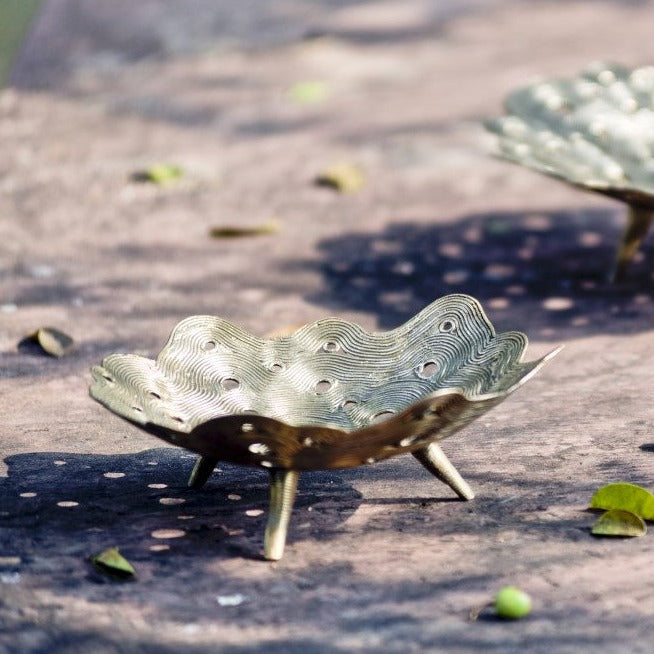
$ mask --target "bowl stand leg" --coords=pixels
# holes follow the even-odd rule
[[[450,487],[461,499],[468,500],[473,499],[475,495],[473,490],[456,469],[446,456],[440,446],[435,443],[430,443],[429,445],[413,452],[414,457],[430,472],[436,477]]]
[[[625,280],[627,268],[633,257],[650,228],[651,224],[654,219],[654,213],[651,209],[629,204],[628,217],[628,221],[622,236],[611,278],[613,282],[621,282]]]
[[[295,498],[299,476],[299,472],[294,470],[272,469],[270,473],[270,501],[268,518],[264,538],[264,558],[275,561],[281,559],[283,554],[287,535],[288,526]]]

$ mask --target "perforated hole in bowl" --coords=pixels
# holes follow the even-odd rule
[[[285,369],[284,368],[283,364],[279,363],[274,363],[270,366],[270,370],[274,372],[280,372]]]
[[[342,405],[345,410],[351,410],[355,408],[358,404],[359,403],[355,400],[346,400]]]
[[[266,455],[270,453],[270,448],[264,443],[260,443],[251,443],[248,447],[249,451],[255,454],[262,455]]]
[[[419,367],[419,375],[423,377],[428,378],[433,376],[437,373],[438,369],[437,364],[433,361],[427,361]]]
[[[434,404],[429,407],[423,412],[423,416],[427,418],[432,418],[441,414],[441,406],[438,404]]]
[[[227,391],[232,390],[239,388],[240,383],[237,379],[233,378],[226,378],[221,381],[221,385],[223,389]]]
[[[206,340],[202,345],[202,350],[206,352],[211,351],[215,349],[217,345],[215,341],[211,340]]]
[[[397,447],[404,448],[404,447],[408,447],[414,444],[421,437],[418,435],[414,435],[403,438],[398,444],[397,442]]]
[[[372,417],[370,424],[377,424],[382,422],[390,418],[396,412],[389,410],[385,410],[380,412],[379,412]]]
[[[442,321],[439,325],[439,331],[443,333],[448,333],[452,332],[456,329],[457,325],[456,321],[452,319],[448,318]]]
[[[337,352],[341,349],[340,346],[337,342],[332,341],[328,341],[323,344],[322,349],[326,352]]]
[[[332,382],[328,380],[324,379],[317,382],[314,388],[316,394],[321,395],[327,393],[332,386]]]

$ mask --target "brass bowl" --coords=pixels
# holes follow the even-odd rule
[[[654,217],[654,66],[631,68],[618,65],[596,64],[574,78],[548,80],[521,88],[509,94],[505,101],[506,116],[486,121],[485,127],[498,136],[499,155],[509,160],[545,174],[561,179],[577,187],[601,193],[627,203],[629,208],[627,225],[622,236],[612,276],[614,282],[624,281],[629,264],[649,229]]]
[[[347,468],[372,463],[400,454],[411,453],[434,475],[449,485],[461,498],[472,499],[473,492],[436,444],[496,405],[531,377],[555,352],[533,362],[521,362],[528,338],[517,331],[497,335],[476,299],[463,295],[450,295],[437,300],[400,327],[384,333],[369,333],[356,324],[330,317],[302,327],[288,336],[260,338],[217,316],[191,316],[177,325],[156,360],[129,354],[111,354],[92,370],[91,396],[107,408],[153,435],[200,454],[188,485],[202,486],[219,460],[267,469],[271,477],[270,511],[264,539],[264,557],[273,560],[281,558],[300,471]]]

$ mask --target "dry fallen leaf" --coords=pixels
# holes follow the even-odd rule
[[[592,497],[590,503],[590,508],[604,509],[606,510],[617,509],[629,512],[646,520],[654,520],[654,495],[647,490],[635,484],[622,482],[609,484],[600,488]]]
[[[48,354],[57,358],[61,358],[70,351],[74,343],[73,339],[65,333],[55,328],[49,327],[43,327],[26,337],[26,341],[32,342],[38,344],[43,351]]]
[[[636,537],[645,535],[647,531],[647,527],[643,519],[639,516],[627,511],[619,509],[611,509],[600,516],[591,529],[592,535],[601,536]]]
[[[315,177],[315,183],[320,186],[325,186],[342,193],[349,193],[359,191],[364,185],[365,181],[362,169],[353,163],[338,163],[326,169]]]
[[[242,227],[226,225],[212,228],[208,234],[213,238],[236,238],[272,234],[279,231],[279,224],[275,220],[271,220],[252,227]]]
[[[96,555],[91,558],[92,563],[101,571],[115,578],[126,579],[133,577],[135,574],[135,570],[131,563],[121,555],[117,547],[111,547]]]

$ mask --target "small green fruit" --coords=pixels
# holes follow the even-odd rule
[[[495,597],[494,605],[497,615],[506,619],[519,619],[524,617],[530,613],[532,606],[532,601],[529,595],[523,591],[513,586],[508,586],[501,588]]]

